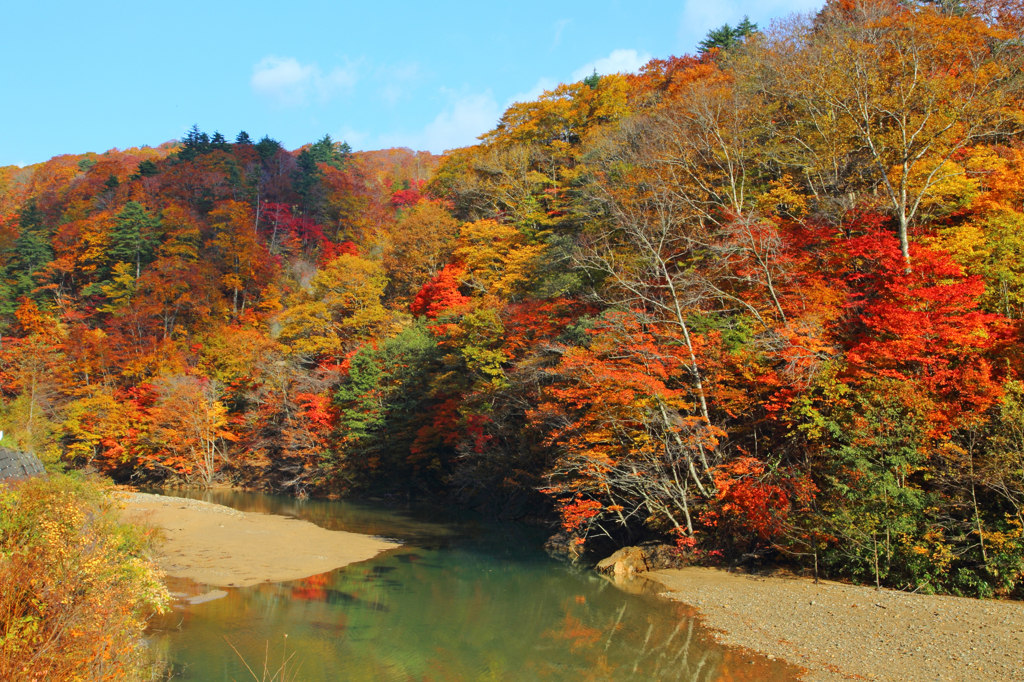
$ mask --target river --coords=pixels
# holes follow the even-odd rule
[[[625,591],[592,572],[552,559],[543,552],[544,529],[488,520],[472,513],[425,507],[393,508],[381,503],[310,500],[233,491],[166,492],[222,504],[241,510],[291,515],[324,527],[399,539],[403,545],[374,559],[303,580],[227,590],[228,596],[198,604],[178,603],[171,611],[150,621],[149,642],[156,655],[171,664],[178,679],[212,682],[270,680],[286,660],[285,679],[298,682],[345,681],[417,682],[476,681],[684,680],[688,682],[790,682],[796,680],[796,669],[780,662],[715,644],[684,605],[656,596],[658,585],[636,580]],[[185,579],[169,579],[170,590],[196,596],[212,589]]]

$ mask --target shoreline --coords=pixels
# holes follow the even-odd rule
[[[323,529],[309,522],[284,516],[238,511],[229,507],[192,499],[140,493],[118,493],[113,496],[123,505],[121,516],[126,521],[159,527],[165,536],[158,546],[157,563],[167,576],[190,579],[198,583],[219,587],[244,587],[266,582],[281,582],[301,579],[370,559],[382,552],[398,547],[399,543],[361,534]]]
[[[746,649],[802,667],[807,671],[799,678],[806,682],[836,682],[853,679],[887,682],[930,682],[937,680],[956,682],[988,682],[1024,680],[1024,603],[917,594],[824,581],[815,585],[811,579],[738,574],[710,568],[683,568],[639,574],[667,588],[661,595],[697,608],[701,620],[721,643]]]

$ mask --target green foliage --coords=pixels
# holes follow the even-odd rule
[[[210,149],[215,150],[229,152],[231,151],[231,147],[222,133],[215,132],[210,140]]]
[[[133,264],[136,278],[140,275],[142,265],[152,259],[154,248],[159,242],[161,225],[158,219],[150,215],[143,205],[135,201],[129,201],[119,214],[111,235],[110,255],[116,262]]]
[[[350,361],[348,379],[335,392],[335,401],[341,408],[341,416],[338,424],[343,430],[346,439],[358,444],[369,436],[384,424],[383,404],[380,383],[383,373],[377,362],[376,354],[373,350],[363,347]]]
[[[194,124],[186,135],[180,142],[182,147],[176,154],[177,158],[182,161],[191,161],[203,154],[207,154],[213,150],[209,135],[204,132],[201,132],[197,124]]]
[[[317,209],[322,201],[318,191],[323,173],[317,164],[324,164],[338,170],[343,170],[347,164],[351,155],[351,147],[345,142],[334,142],[328,134],[321,139],[300,152],[297,158],[298,167],[293,177],[294,188],[304,199],[311,209]]]
[[[347,376],[334,393],[334,402],[339,410],[338,428],[350,458],[358,461],[363,484],[393,487],[415,471],[409,469],[406,458],[413,449],[419,430],[428,416],[423,409],[429,404],[433,380],[431,375],[439,360],[439,350],[435,339],[420,321],[406,328],[397,335],[374,348],[365,346],[351,358]]]
[[[255,147],[260,159],[265,162],[271,160],[277,153],[283,149],[282,144],[266,135],[255,144]]]
[[[725,24],[718,28],[710,30],[705,39],[698,44],[699,52],[703,55],[713,49],[727,50],[741,43],[744,39],[757,32],[758,28],[757,24],[749,21],[748,17],[744,16],[743,20],[735,27]]]
[[[147,159],[139,163],[137,172],[140,177],[151,177],[156,175],[159,173],[159,169],[154,161]]]
[[[19,213],[18,223],[20,232],[7,255],[7,263],[3,277],[6,290],[4,300],[0,302],[3,307],[1,312],[11,314],[17,306],[17,300],[22,297],[27,297],[37,300],[43,300],[43,295],[38,289],[40,283],[37,276],[53,259],[53,252],[50,243],[50,232],[44,224],[43,215],[34,198],[25,204]]]

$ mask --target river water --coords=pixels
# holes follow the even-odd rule
[[[286,514],[329,528],[398,539],[404,544],[371,560],[298,581],[228,589],[225,597],[197,604],[179,603],[170,612],[151,621],[149,641],[157,656],[171,663],[177,679],[216,682],[281,679],[282,661],[287,661],[284,678],[298,682],[416,682],[477,681],[684,680],[688,682],[790,682],[796,679],[796,668],[712,643],[687,606],[656,596],[658,585],[634,580],[623,590],[589,570],[572,567],[547,556],[542,549],[545,531],[520,524],[489,521],[471,513],[425,508],[394,509],[382,504],[311,500],[227,491],[171,492],[250,511]],[[183,579],[169,579],[171,590],[197,596],[215,589]]]

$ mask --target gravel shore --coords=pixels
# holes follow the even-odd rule
[[[699,608],[703,621],[726,644],[740,646],[783,659],[807,669],[806,682],[836,682],[855,678],[888,682],[991,682],[1024,680],[1024,603],[913,594],[823,581],[816,586],[810,579],[741,575],[713,569],[691,568],[666,570],[643,574],[669,588],[667,596]]]

